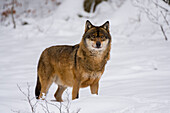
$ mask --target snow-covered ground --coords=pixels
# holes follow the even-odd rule
[[[131,1],[127,0],[120,8],[114,9],[111,4],[103,3],[104,5],[99,6],[96,14],[91,14],[89,20],[96,25],[101,25],[107,20],[109,20],[111,25],[110,29],[112,36],[112,41],[111,58],[106,67],[105,72],[100,81],[99,95],[91,95],[89,88],[80,89],[80,98],[77,100],[71,101],[71,88],[68,88],[69,98],[71,104],[70,111],[77,111],[80,107],[80,113],[170,113],[170,42],[165,40],[157,25],[150,23],[145,16],[142,16],[142,22],[135,21],[138,12],[136,8],[131,5]],[[46,48],[53,45],[60,45],[64,44],[73,45],[79,43],[83,34],[86,18],[79,18],[77,14],[87,15],[80,6],[83,3],[82,0],[64,0],[60,7],[56,9],[56,13],[42,19],[38,18],[34,19],[26,19],[30,24],[26,26],[17,25],[17,28],[13,30],[12,25],[7,27],[1,26],[0,29],[0,113],[11,113],[15,112],[26,113],[30,113],[31,111],[30,107],[27,101],[25,101],[26,97],[22,94],[17,85],[26,93],[28,88],[27,82],[30,86],[30,96],[34,97],[34,90],[36,82],[36,69],[39,57],[42,51]],[[53,96],[57,88],[57,85],[53,84],[47,96],[47,101],[55,104]],[[42,113],[44,108],[42,107],[43,101],[39,101],[36,108],[37,113]],[[49,105],[50,112],[59,112],[57,108]],[[64,104],[68,102],[66,93],[64,93],[63,97],[65,101]],[[32,102],[35,103],[35,97]],[[70,5],[73,1],[74,5]]]

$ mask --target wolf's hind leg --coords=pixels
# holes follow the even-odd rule
[[[65,91],[67,87],[66,87],[59,85],[58,84],[58,88],[55,94],[54,95],[54,96],[58,102],[63,102],[62,97],[63,92]]]
[[[39,99],[43,99],[44,100],[47,93],[49,89],[53,82],[52,80],[45,80],[47,81],[43,80],[41,82],[41,90],[40,94]]]
[[[90,89],[92,94],[97,94],[98,95],[99,82],[96,83],[91,85],[90,84]]]
[[[44,96],[46,96],[47,93],[50,87],[54,80],[54,71],[53,66],[49,63],[49,59],[48,57],[44,55],[42,58],[41,57],[38,65],[38,70],[39,80],[41,85],[41,89],[40,94],[38,98],[39,99],[45,99]]]
[[[41,86],[41,90],[39,98],[40,100],[42,98],[44,100],[47,93],[54,80],[54,77],[52,76],[52,72],[48,71],[45,72],[47,73],[42,73],[44,74],[40,73],[41,75],[40,80]]]

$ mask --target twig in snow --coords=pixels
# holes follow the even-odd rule
[[[45,109],[43,109],[45,113],[50,113],[47,100],[43,100],[45,101],[45,107],[42,103],[41,106]]]
[[[167,36],[166,35],[162,25],[160,25],[161,30],[164,36],[166,41],[168,40]]]
[[[26,101],[29,103],[32,113],[35,113],[35,109],[38,102],[37,100],[33,105],[32,100],[35,98],[31,98],[30,95],[30,86],[27,82],[27,87],[28,85],[27,90],[27,94],[23,91],[19,85],[17,83],[17,86],[21,93],[26,97]]]

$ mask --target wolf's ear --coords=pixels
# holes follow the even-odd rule
[[[109,32],[109,21],[107,21],[101,26]]]
[[[93,26],[89,20],[87,20],[86,23],[85,28],[85,32],[92,28]]]

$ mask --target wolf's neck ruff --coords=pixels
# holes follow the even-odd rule
[[[101,55],[97,53],[93,53],[90,51],[84,50],[80,47],[78,51],[77,55],[79,58],[78,62],[80,62],[82,67],[86,70],[93,71],[101,71],[106,63],[107,62],[107,58],[105,57],[107,54],[108,53],[104,53]],[[106,55],[103,55],[104,54]]]

